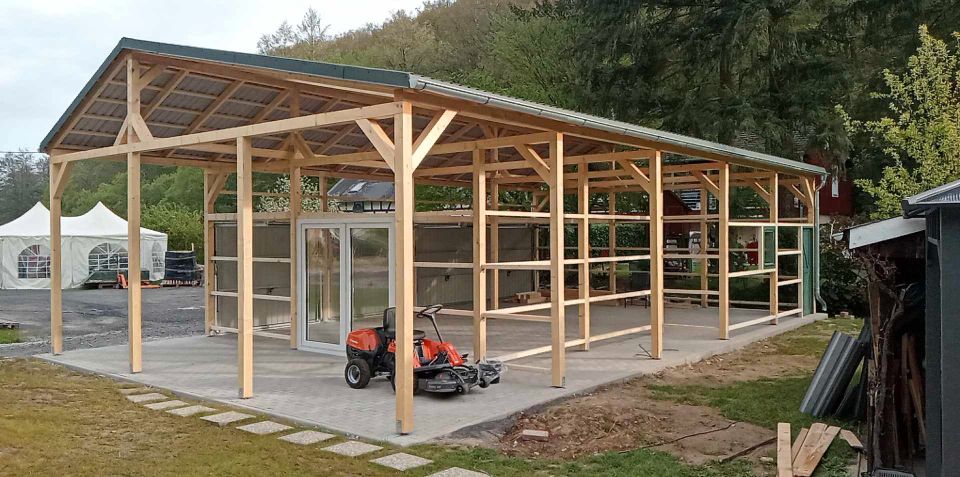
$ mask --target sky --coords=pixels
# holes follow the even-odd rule
[[[369,23],[381,23],[397,10],[415,11],[424,0],[219,0],[215,1],[193,0],[0,0],[0,86],[0,151],[36,150],[43,138],[122,37],[254,53],[259,36],[275,31],[282,22],[298,23],[310,6],[317,10],[333,34],[339,34]]]

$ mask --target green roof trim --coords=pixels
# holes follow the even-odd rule
[[[553,120],[575,125],[690,149],[708,154],[718,154],[729,157],[744,165],[760,167],[773,167],[805,174],[827,175],[825,169],[815,165],[672,133],[666,132],[487,92],[406,72],[237,52],[122,38],[40,144],[40,150],[46,150],[58,130],[63,127],[69,117],[79,107],[80,103],[123,50],[133,50],[161,55],[259,68],[367,83],[382,86],[417,90]]]

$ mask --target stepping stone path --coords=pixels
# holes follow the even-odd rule
[[[169,398],[163,394],[157,393],[147,393],[149,394],[130,395],[126,395],[127,399],[133,402],[137,403],[141,403],[151,401],[166,400]]]
[[[237,429],[259,435],[263,435],[270,434],[291,429],[291,427],[286,425],[270,421],[262,421],[237,427]]]
[[[143,406],[153,410],[165,410],[185,406],[189,403],[184,402],[180,400],[169,400],[171,401],[157,402],[145,404]]]
[[[215,423],[222,427],[235,422],[255,417],[256,416],[233,411],[229,411],[221,413],[202,417],[200,419]]]
[[[453,467],[427,476],[428,477],[489,477],[489,474],[473,471],[457,467]]]
[[[183,417],[197,415],[195,414],[206,413],[217,411],[217,409],[199,405],[194,405],[186,407],[175,409],[167,411],[168,413]]]
[[[332,452],[341,455],[351,457],[355,457],[380,450],[383,447],[357,441],[349,441],[323,448],[323,450]]]
[[[120,394],[128,395],[143,392],[147,392],[151,389],[144,387],[132,387],[130,388],[123,388],[119,389]]]
[[[306,430],[279,437],[278,439],[288,442],[300,445],[308,445],[328,440],[337,436],[336,435],[310,430]]]
[[[418,467],[432,463],[432,461],[424,458],[409,454],[403,453],[397,453],[371,460],[370,462],[397,470],[401,471],[405,471],[412,468]]]

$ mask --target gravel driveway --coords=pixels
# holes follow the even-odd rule
[[[64,350],[98,347],[127,343],[127,291],[115,289],[64,290],[63,301]],[[144,289],[142,301],[142,327],[144,340],[203,334],[203,287],[172,288]],[[49,338],[49,290],[0,290],[0,320],[18,321],[21,325],[21,343],[0,345],[0,356],[26,356],[50,351]]]

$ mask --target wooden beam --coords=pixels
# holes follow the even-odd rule
[[[204,331],[205,335],[210,335],[216,323],[216,307],[217,301],[212,292],[216,290],[216,275],[213,257],[215,253],[215,227],[209,215],[215,212],[214,208],[219,188],[223,185],[228,175],[205,169],[204,176],[204,282],[205,294]]]
[[[487,307],[486,257],[487,253],[486,221],[487,217],[486,176],[483,170],[484,158],[484,151],[478,150],[473,152],[474,171],[473,176],[473,230],[473,331],[474,335],[473,350],[475,361],[479,361],[485,358],[487,345],[486,334],[486,322],[484,317]]]
[[[764,188],[762,184],[757,180],[749,180],[749,186],[756,191],[760,198],[769,204],[771,200],[771,193]]]
[[[649,193],[651,192],[651,178],[646,175],[633,161],[625,160],[620,160],[618,162],[624,170],[628,172],[639,185]],[[655,152],[654,157],[650,159],[651,163],[659,157]],[[662,177],[661,179],[661,185],[662,183]]]
[[[50,294],[51,310],[50,314],[51,326],[51,352],[55,355],[61,354],[63,349],[62,328],[62,272],[63,268],[62,255],[61,218],[63,192],[69,175],[70,164],[51,164],[49,168],[50,180],[50,260]]]
[[[729,232],[730,216],[729,181],[730,172],[728,163],[721,166],[720,171],[717,197],[719,204],[718,214],[719,218],[718,236],[719,260],[719,305],[719,327],[721,339],[729,339],[729,323],[730,299],[729,279],[730,267]]]
[[[155,94],[152,102],[148,105],[146,107],[141,116],[146,120],[148,120],[153,112],[158,108],[183,80],[187,76],[188,72],[185,70],[179,70],[178,73],[174,74],[161,89]]]
[[[663,271],[664,261],[663,242],[663,211],[664,207],[662,183],[662,156],[658,150],[649,161],[649,200],[650,222],[649,228],[650,252],[650,298],[651,354],[654,359],[661,359],[663,351],[664,294]]]
[[[773,267],[769,281],[769,314],[774,317],[769,323],[773,325],[778,324],[779,304],[779,230],[776,224],[779,222],[779,193],[778,174],[774,173],[771,179],[768,200],[769,216],[771,224],[774,228],[772,249],[774,250]],[[763,255],[763,246],[759,252],[761,258]]]
[[[777,461],[778,477],[793,477],[793,469],[791,453],[791,432],[789,423],[778,423],[777,432]]]
[[[700,223],[700,252],[705,254],[709,247],[709,224],[707,217],[709,214],[709,197],[706,190],[702,188],[699,189],[700,195],[700,212],[701,218]],[[709,280],[708,275],[709,263],[709,259],[705,257],[700,260],[700,290],[709,290]],[[701,307],[704,308],[708,307],[708,294],[704,292],[701,296]]]
[[[126,63],[127,109],[125,122],[128,136],[126,142],[131,143],[131,134],[135,134],[136,139],[141,141],[148,140],[152,140],[153,136],[141,115],[141,97],[142,85],[140,81],[141,76],[139,64],[132,57],[128,57]]]
[[[242,137],[251,137],[283,133],[355,121],[362,118],[373,119],[391,116],[399,109],[398,103],[385,103],[376,105],[304,116],[256,124],[216,130],[166,138],[159,138],[134,144],[128,144],[81,151],[55,156],[54,162],[68,162],[122,155],[132,152],[148,152],[207,143],[213,143],[236,139]]]
[[[127,160],[127,213],[128,235],[127,241],[128,263],[128,325],[129,357],[130,373],[138,373],[142,371],[142,336],[141,303],[142,296],[141,283],[140,210],[141,206],[140,193],[140,176],[141,166],[139,153],[129,153]]]
[[[298,261],[297,248],[298,220],[302,206],[302,176],[300,167],[292,166],[289,174],[290,185],[289,204],[290,218],[290,335],[290,349],[298,349]]]
[[[580,338],[584,340],[582,350],[587,351],[590,347],[591,326],[590,305],[590,292],[591,288],[590,279],[590,234],[589,215],[590,209],[588,163],[577,164],[579,179],[577,185],[577,208],[583,219],[577,224],[578,238],[578,274],[579,278],[578,282],[579,298],[584,302],[578,306],[578,319]]]
[[[719,197],[720,193],[720,187],[712,181],[710,177],[709,177],[701,171],[691,171],[692,175],[697,178],[697,179],[704,188],[716,197]]]
[[[456,115],[456,111],[450,110],[443,110],[435,115],[417,138],[413,145],[413,166],[415,170],[418,167],[453,119]]]
[[[383,159],[391,169],[395,171],[394,161],[395,151],[395,146],[393,142],[377,122],[369,119],[357,119],[356,123],[360,128]]]
[[[397,323],[396,336],[396,374],[395,378],[396,398],[396,416],[397,432],[402,435],[412,432],[414,423],[413,408],[413,320],[415,303],[414,276],[414,237],[413,224],[415,204],[412,153],[413,155],[412,106],[406,102],[400,102],[400,110],[394,119],[394,135],[395,155],[392,155],[395,178],[396,290],[395,294]]]
[[[244,399],[253,397],[253,235],[253,211],[251,137],[239,137],[237,141],[237,263],[238,356],[238,378],[239,398]]]
[[[549,144],[549,168],[545,163],[537,167],[546,168],[544,179],[549,185],[550,220],[549,241],[550,256],[551,310],[551,337],[552,355],[551,366],[552,386],[557,387],[565,387],[565,330],[564,303],[565,299],[564,260],[564,218],[563,150],[564,139],[562,134],[556,132]],[[539,158],[533,150],[528,147],[517,148],[532,153],[530,159]]]
[[[516,145],[515,148],[537,173],[545,183],[551,186],[559,182],[562,190],[563,174],[563,168],[561,163],[558,167],[559,171],[551,175],[551,169],[555,164],[548,165],[530,145],[524,144],[520,145]]]
[[[608,224],[608,240],[609,256],[617,256],[617,229],[616,231],[617,224],[616,220],[610,220]],[[610,266],[608,280],[608,288],[611,293],[617,293],[617,263],[611,263]],[[616,192],[612,191],[608,193],[608,213],[614,216],[617,212],[617,205]]]

